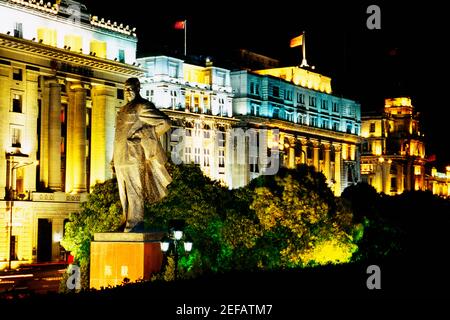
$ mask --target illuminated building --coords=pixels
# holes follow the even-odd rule
[[[357,146],[359,142],[360,118],[360,105],[354,101],[332,95],[331,79],[312,71],[298,67],[287,67],[252,71],[245,70],[231,72],[231,82],[233,89],[233,115],[249,128],[262,129],[278,129],[280,133],[279,139],[280,165],[292,168],[299,164],[304,163],[315,167],[317,171],[323,172],[329,185],[337,196],[349,185],[359,181],[359,154]],[[243,177],[237,186],[245,185],[252,179],[260,175],[260,164],[262,159],[256,157],[248,175]]]
[[[385,99],[384,113],[377,115],[363,115],[362,120],[361,134],[363,138],[361,154],[361,172],[362,180],[373,186],[377,191],[392,195],[411,190],[425,190],[425,145],[423,141],[423,135],[420,130],[418,115],[411,103],[411,98],[401,97],[399,98]]]
[[[88,15],[85,6],[75,1],[63,0],[51,5],[36,1],[10,0],[0,0],[0,151],[0,264],[0,268],[9,267],[9,259],[13,268],[25,262],[60,260],[60,241],[63,235],[63,224],[69,213],[79,210],[79,205],[93,185],[112,176],[109,164],[112,155],[115,115],[115,110],[123,104],[123,83],[129,77],[142,75],[142,70],[134,65],[137,41],[133,28]]]
[[[233,186],[232,167],[228,158],[230,154],[225,137],[237,120],[232,118],[232,90],[230,82],[230,71],[225,69],[212,66],[210,62],[205,66],[200,66],[188,63],[176,58],[164,56],[138,58],[145,71],[145,75],[141,80],[142,85],[141,95],[152,102],[172,119],[172,132],[179,127],[185,129],[183,150],[181,150],[180,156],[183,162],[198,164],[206,175],[215,180],[221,181],[224,185]],[[168,133],[163,142],[169,152],[179,143],[173,139],[169,143],[171,133]]]
[[[434,194],[443,197],[450,197],[450,166],[446,166],[446,173],[438,172],[434,166],[431,170],[431,174],[426,174],[425,177],[427,188],[430,191]]]

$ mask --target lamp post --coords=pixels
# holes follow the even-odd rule
[[[185,239],[183,241],[184,232],[175,228],[170,231],[168,238],[165,238],[160,242],[161,250],[165,255],[169,250],[172,243],[173,245],[175,262],[174,271],[174,277],[175,281],[177,280],[178,266],[178,249],[180,245],[183,245],[185,252],[189,253],[192,249],[193,242]]]
[[[8,270],[11,270],[12,254],[12,242],[13,244],[12,238],[13,224],[14,198],[13,181],[15,169],[16,170],[19,168],[34,164],[36,162],[20,162],[14,161],[10,158],[11,156],[28,157],[28,155],[20,154],[7,154],[7,158],[10,162],[10,175],[8,181],[8,186],[7,190],[8,194],[6,195],[9,202],[9,211],[10,215],[9,224],[9,241],[8,264]]]

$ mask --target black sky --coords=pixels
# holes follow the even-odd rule
[[[447,22],[446,12],[442,5],[430,2],[394,1],[389,2],[371,1],[347,1],[343,4],[328,0],[322,1],[279,0],[275,1],[194,1],[135,1],[128,4],[97,0],[82,0],[92,14],[137,27],[138,43],[138,56],[160,53],[182,52],[184,32],[173,28],[174,21],[188,19],[188,53],[210,56],[237,48],[246,48],[281,60],[284,65],[294,65],[300,63],[300,48],[289,48],[289,40],[303,30],[307,32],[306,46],[308,62],[316,66],[318,72],[331,77],[334,94],[354,99],[361,103],[362,111],[382,110],[384,98],[403,95],[410,96],[416,109],[421,112],[422,126],[426,136],[427,154],[437,154],[439,169],[450,162],[450,151],[446,142],[448,129],[450,125],[450,110],[448,95],[448,82],[445,78],[449,71],[448,65],[447,34],[444,30]],[[366,10],[369,4],[377,4],[381,10],[381,30],[369,30],[366,26],[367,16]]]

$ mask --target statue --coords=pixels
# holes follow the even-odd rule
[[[165,167],[168,158],[158,138],[170,128],[170,118],[155,107],[154,104],[140,96],[140,81],[136,78],[130,78],[125,83],[125,96],[127,104],[123,106],[117,114],[112,167],[116,174],[122,207],[125,226],[124,232],[144,232],[144,202],[154,203],[164,197],[167,193],[166,187],[172,180]]]

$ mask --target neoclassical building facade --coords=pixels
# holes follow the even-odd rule
[[[77,2],[62,0],[53,5],[34,1],[12,0],[0,0],[0,117],[0,268],[15,267],[23,263],[58,260],[62,257],[60,243],[64,230],[64,222],[70,213],[79,210],[80,201],[86,201],[86,195],[95,183],[104,181],[112,176],[109,164],[112,154],[115,116],[117,108],[124,104],[123,83],[129,77],[142,75],[142,70],[137,67],[135,59],[137,38],[132,29],[89,15],[84,6]]]
[[[361,134],[363,139],[361,146],[361,172],[362,180],[373,186],[377,191],[392,195],[412,190],[426,190],[425,175],[425,165],[427,161],[425,155],[425,145],[418,115],[413,106],[410,98],[406,97],[385,99],[384,112],[377,114],[363,114]]]
[[[324,174],[329,185],[338,197],[347,186],[359,181],[359,152],[358,148],[361,116],[360,106],[357,102],[332,95],[331,79],[313,71],[295,66],[289,67],[249,71],[234,71],[230,74],[234,94],[233,101],[233,116],[240,120],[243,126],[257,130],[279,130],[278,145],[280,160],[280,166],[293,167],[301,163],[311,165]],[[259,164],[262,159],[255,157],[254,161],[257,165],[250,166],[249,174],[241,179],[240,185],[244,185],[254,178],[261,174]]]

